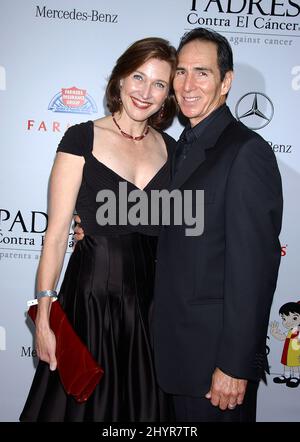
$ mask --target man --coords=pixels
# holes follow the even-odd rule
[[[154,349],[158,381],[161,388],[173,396],[177,421],[255,421],[257,385],[267,366],[265,344],[270,309],[276,284],[281,252],[278,236],[280,232],[282,215],[282,196],[281,181],[275,157],[269,145],[258,135],[234,119],[225,103],[233,77],[232,51],[227,40],[219,34],[202,28],[196,28],[184,36],[178,48],[179,61],[173,87],[180,109],[189,121],[178,143],[174,164],[174,175],[170,189],[191,190],[204,189],[204,233],[200,236],[185,236],[185,225],[164,226],[159,239],[154,306]]]

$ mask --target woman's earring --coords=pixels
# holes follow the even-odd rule
[[[120,79],[119,86],[120,91],[121,90],[123,85],[123,81],[121,80]],[[118,98],[119,103],[122,103],[121,97],[119,95],[119,100]]]
[[[163,118],[164,114],[165,107],[165,103],[164,102],[160,109],[159,116],[161,118]]]

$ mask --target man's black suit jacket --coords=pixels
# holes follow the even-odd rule
[[[202,236],[185,236],[185,226],[163,226],[158,243],[153,322],[155,361],[159,385],[168,393],[201,396],[209,391],[213,372],[216,367],[234,377],[259,381],[266,367],[266,338],[270,309],[276,284],[281,254],[281,249],[278,237],[281,229],[282,211],[282,191],[280,175],[274,153],[266,141],[234,118],[227,108],[216,118],[200,140],[203,149],[197,148],[197,141],[192,147],[187,158],[173,179],[170,189],[204,190],[204,231]]]

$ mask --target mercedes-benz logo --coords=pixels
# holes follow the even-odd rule
[[[238,101],[236,105],[235,110],[236,118],[240,121],[242,121],[245,125],[251,129],[257,130],[262,128],[269,124],[272,119],[274,112],[274,108],[273,104],[268,96],[263,93],[259,92],[249,92],[241,97]]]

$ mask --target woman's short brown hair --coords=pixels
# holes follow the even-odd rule
[[[162,113],[160,110],[150,117],[148,121],[149,125],[155,128],[160,129],[167,127],[174,117],[176,113],[177,107],[172,85],[177,63],[176,50],[167,40],[155,37],[150,37],[134,42],[118,59],[109,79],[106,91],[107,106],[112,114],[121,110],[122,106],[120,99],[120,80],[129,75],[150,59],[154,58],[165,61],[170,64],[171,68],[170,89],[167,97],[164,103],[164,107]]]

